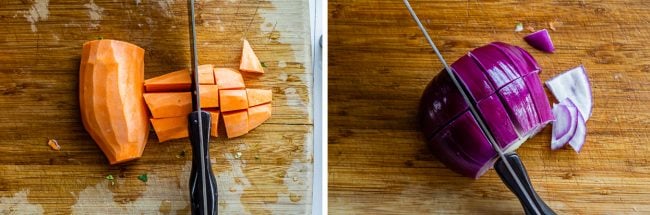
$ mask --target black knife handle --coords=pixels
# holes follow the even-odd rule
[[[515,152],[511,153],[505,154],[505,159],[507,159],[513,169],[519,180],[523,185],[525,190],[522,190],[516,183],[512,175],[508,170],[503,160],[502,159],[498,159],[494,166],[501,179],[506,185],[517,197],[525,210],[525,214],[530,215],[536,214],[534,207],[542,215],[555,215],[555,213],[538,195],[533,188],[524,166],[518,155]],[[528,202],[523,192],[528,193],[533,202]]]
[[[199,112],[195,111],[188,116],[189,124],[189,135],[192,148],[192,165],[189,184],[191,203],[191,210],[193,215],[197,215],[218,214],[216,204],[218,199],[217,186],[216,181],[211,166],[209,152],[209,141],[211,121],[211,117],[209,113],[201,110],[200,115],[202,123],[202,142],[199,135],[200,126],[199,125]],[[203,183],[206,187],[204,195],[203,191]],[[201,168],[201,161],[203,160],[203,168]],[[202,146],[204,154],[202,155],[201,148]],[[204,169],[205,179],[202,175]]]

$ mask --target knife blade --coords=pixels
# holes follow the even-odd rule
[[[519,189],[526,190],[518,175],[515,172],[505,154],[497,144],[492,134],[483,121],[482,116],[477,112],[475,105],[471,101],[466,91],[457,79],[456,75],[454,74],[442,55],[424,27],[411,6],[408,0],[403,0],[405,5],[413,19],[417,24],[419,29],[421,30],[429,44],[436,54],[439,60],[443,65],[446,71],[454,84],[460,92],[465,102],[469,105],[470,112],[477,122],[481,130],[486,136],[493,149],[496,151],[499,157],[512,177]],[[534,205],[532,198],[528,192],[521,192],[530,205]],[[532,207],[534,214],[540,214],[540,211],[536,207]]]
[[[193,112],[188,115],[188,125],[190,140],[192,147],[192,165],[189,184],[192,215],[199,215],[218,214],[216,203],[218,198],[217,193],[217,186],[210,162],[209,149],[209,135],[211,123],[211,117],[209,113],[201,109],[200,102],[200,91],[198,65],[198,52],[196,46],[197,39],[195,25],[195,0],[188,0],[188,16],[190,41],[191,61],[191,82],[192,102]]]

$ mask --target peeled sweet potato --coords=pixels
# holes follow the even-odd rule
[[[121,163],[140,158],[145,147],[149,130],[148,118],[145,103],[142,97],[144,77],[144,50],[136,45],[116,40],[96,40],[87,42],[83,46],[80,68],[79,91],[79,96],[81,119],[85,128],[96,143],[106,156],[111,164]]]

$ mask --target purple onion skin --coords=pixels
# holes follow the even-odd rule
[[[545,124],[550,122],[554,120],[554,115],[553,117],[552,109],[546,107],[551,107],[547,97],[540,79],[537,73],[531,73],[524,77],[524,81],[529,90],[531,94],[536,108],[540,123]]]
[[[541,70],[536,61],[523,49],[503,43],[497,42],[473,50],[451,65],[453,72],[463,87],[468,90],[472,105],[476,106],[488,128],[501,148],[504,149],[521,140],[527,138],[547,123],[549,113],[552,118],[551,109],[537,74]],[[420,113],[419,117],[423,133],[434,155],[450,169],[468,177],[478,178],[493,165],[494,159],[497,155],[488,141],[485,134],[480,130],[476,121],[469,111],[468,106],[444,69],[427,85],[420,102]]]
[[[516,46],[512,46],[508,44],[501,42],[494,42],[489,45],[491,45],[499,48],[499,50],[506,54],[516,67],[521,76],[524,76],[530,73],[538,73],[541,69],[538,64],[536,60],[527,52],[521,48]]]
[[[498,145],[503,149],[507,147],[519,138],[519,137],[512,122],[509,118],[507,111],[497,94],[495,94],[481,101],[477,104],[478,110],[482,115],[483,119]]]
[[[533,99],[523,79],[518,79],[499,90],[499,96],[504,104],[516,129],[520,135],[525,136],[530,134],[539,124],[539,118],[537,114],[536,108],[533,102]]]
[[[447,166],[454,171],[468,177],[477,178],[483,174],[481,170],[492,158],[496,156],[496,152],[492,148],[486,137],[482,132],[478,126],[475,119],[470,112],[467,111],[452,122],[437,134],[430,143],[430,147],[434,155],[438,158]]]
[[[426,138],[429,139],[452,120],[459,115],[467,110],[468,110],[468,105],[446,72],[441,72],[431,81],[425,90],[421,99],[420,109],[421,126]]]
[[[488,78],[484,73],[482,69],[476,61],[472,57],[468,55],[464,55],[451,65],[451,67],[454,71],[460,81],[466,86],[474,101],[479,101],[495,93],[495,89]],[[461,72],[455,72],[457,71],[463,71]]]
[[[487,45],[478,48],[474,50],[470,51],[469,55],[480,65],[484,72],[491,81],[495,89],[499,89],[507,84],[520,77],[519,72],[515,69],[517,68],[512,62],[507,55],[502,52],[496,47],[491,45]]]
[[[548,53],[552,53],[556,50],[551,39],[550,35],[546,29],[543,29],[536,32],[530,34],[525,37],[524,38],[525,41],[534,48]]]

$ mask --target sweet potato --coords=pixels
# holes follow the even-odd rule
[[[248,133],[248,113],[245,109],[241,111],[227,112],[222,112],[226,131],[228,138],[233,138],[241,136]]]
[[[149,132],[148,118],[145,103],[142,98],[144,77],[144,50],[136,45],[116,40],[97,40],[86,42],[83,46],[80,66],[79,93],[80,113],[84,127],[108,159],[110,164],[121,163],[139,158],[144,150]]]
[[[257,73],[264,73],[264,69],[261,63],[256,55],[253,50],[248,41],[244,39],[242,52],[242,56],[239,70],[241,71]]]
[[[245,86],[243,78],[241,74],[237,71],[232,69],[226,68],[215,68],[214,71],[214,76],[216,83],[220,90],[229,89],[241,89],[245,88]]]
[[[220,90],[219,93],[221,105],[221,111],[224,112],[239,110],[244,110],[249,107],[248,102],[246,90]]]
[[[256,106],[261,104],[270,103],[272,100],[272,92],[271,90],[253,89],[249,89],[246,89],[249,107],[251,107]]]
[[[218,125],[220,113],[220,111],[218,110],[207,109],[209,110],[204,110],[209,112],[211,116],[211,127],[210,132],[212,137],[218,137]]]
[[[262,104],[264,105],[255,106],[248,109],[248,129],[249,131],[257,127],[267,120],[271,117],[272,108],[271,104]]]
[[[169,92],[165,93],[145,93],[144,98],[148,107],[152,114],[153,118],[166,118],[182,116],[187,116],[192,110],[192,96],[190,92]],[[218,91],[215,85],[200,85],[201,99],[201,108],[210,108],[219,107],[219,100]]]
[[[184,138],[189,136],[188,129],[188,120],[187,116],[179,116],[181,117],[176,117],[157,119],[150,119],[157,136],[160,143],[170,140]]]
[[[189,69],[181,70],[145,80],[144,84],[147,92],[167,92],[188,91],[190,90],[191,82],[191,75]],[[210,64],[209,64],[199,66],[199,83],[203,85],[214,85],[215,83],[213,72],[214,65]]]

